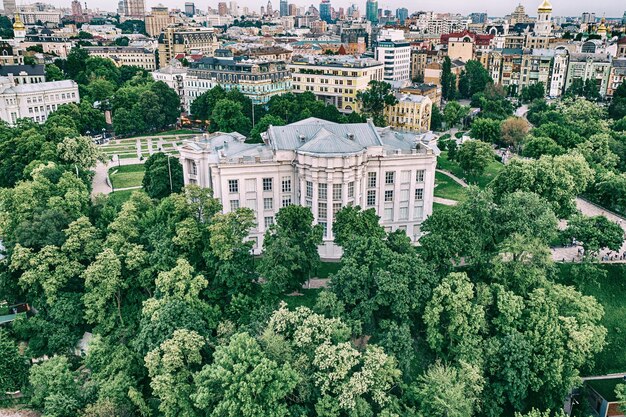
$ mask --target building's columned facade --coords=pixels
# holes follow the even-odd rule
[[[420,135],[396,132],[390,128],[377,128],[371,122],[355,124],[338,124],[314,118],[310,118],[287,126],[271,126],[263,136],[264,144],[245,144],[243,136],[237,133],[220,133],[185,141],[180,150],[185,182],[213,189],[215,197],[222,202],[224,213],[246,206],[255,212],[257,225],[251,232],[250,238],[255,241],[254,253],[260,253],[265,232],[274,223],[276,214],[281,207],[296,204],[311,208],[315,223],[324,227],[324,243],[319,247],[321,257],[334,258],[341,256],[341,250],[333,244],[332,227],[336,214],[342,207],[359,205],[364,209],[373,208],[381,218],[381,225],[387,230],[404,230],[414,243],[421,237],[420,225],[432,212],[436,158],[439,153],[434,136],[429,133]]]

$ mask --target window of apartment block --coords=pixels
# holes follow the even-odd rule
[[[327,184],[323,183],[320,183],[318,186],[318,198],[321,200],[326,200],[327,198]]]
[[[306,184],[306,197],[308,198],[312,198],[313,196],[313,184],[311,181],[307,181]]]
[[[406,183],[410,182],[410,172],[412,171],[407,170],[403,170],[400,175],[401,183]]]
[[[190,171],[191,175],[197,175],[197,164],[193,161],[191,161],[190,167]]]
[[[400,207],[399,210],[399,220],[408,220],[408,207]]]
[[[387,221],[393,221],[393,208],[385,208],[384,211],[384,220]]]
[[[292,204],[292,201],[291,196],[283,196],[282,201],[282,207],[286,207]]]
[[[272,216],[266,216],[265,218],[264,216],[264,221],[265,227],[266,229],[273,225],[274,223],[274,217]]]
[[[238,180],[234,179],[236,180],[228,180],[228,183],[229,193],[238,193],[239,191],[239,187]]]
[[[263,187],[263,191],[272,191],[273,185],[273,179],[271,178],[264,178],[262,179]]]
[[[339,202],[340,203],[333,203],[333,216],[335,217],[337,213],[341,210],[342,206],[343,205]]]
[[[264,198],[263,200],[264,206],[264,210],[272,210],[273,208],[273,198]]]
[[[387,171],[385,174],[385,183],[388,184],[394,184],[395,176],[395,172],[393,171]]]
[[[404,189],[400,190],[400,201],[403,202],[408,202],[409,198],[409,190],[407,189]]]
[[[333,201],[341,201],[342,199],[342,184],[333,184]]]
[[[256,212],[257,210],[257,200],[254,198],[250,198],[246,200],[246,207]]]
[[[322,201],[318,202],[318,218],[321,219],[326,219],[327,217],[327,203],[325,202],[320,202]]]
[[[374,190],[369,190],[367,193],[367,205],[370,206],[374,206],[376,203],[376,191]]]
[[[323,232],[323,237],[327,237],[327,222],[318,222],[319,225],[322,226]]]
[[[230,200],[230,210],[233,211],[237,210],[240,206],[240,204],[239,200]]]
[[[354,183],[353,181],[348,183],[348,189],[347,194],[348,192],[348,198],[354,198]]]
[[[291,192],[291,178],[287,177],[283,177],[282,182],[282,192],[284,193]]]
[[[416,201],[423,200],[423,188],[417,188],[415,191],[415,199]]]
[[[423,206],[415,206],[414,209],[414,220],[421,220],[423,217]]]
[[[256,192],[256,187],[257,181],[255,178],[245,179],[245,187],[246,191],[251,192]]]
[[[376,172],[369,172],[368,175],[368,188],[375,188],[377,184],[377,177]]]
[[[384,195],[385,202],[392,202],[393,200],[393,190],[385,190]]]
[[[424,178],[425,170],[417,170],[416,173],[416,182],[423,182],[424,180]]]

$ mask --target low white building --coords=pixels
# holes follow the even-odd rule
[[[79,102],[79,92],[77,83],[72,80],[68,80],[30,84],[23,84],[15,85],[14,81],[6,77],[0,77],[0,119],[13,126],[19,118],[29,118],[36,122],[41,123],[45,122],[50,113],[56,110],[60,105]]]
[[[439,151],[433,133],[418,134],[401,133],[388,128],[377,128],[372,123],[340,124],[314,118],[310,118],[285,126],[271,126],[263,136],[264,144],[246,144],[243,136],[237,133],[216,133],[185,141],[180,149],[185,183],[211,188],[222,203],[224,212],[247,206],[256,213],[257,226],[251,231],[255,254],[261,251],[265,231],[273,224],[279,209],[294,203],[311,208],[316,223],[324,227],[324,242],[319,248],[321,257],[338,258],[342,252],[333,242],[332,226],[336,213],[344,206],[358,205],[365,209],[374,208],[386,230],[404,230],[414,243],[421,235],[420,226],[424,219],[432,213],[436,161]]]
[[[176,91],[181,99],[182,104],[184,101],[184,83],[187,72],[187,67],[184,67],[180,61],[173,59],[168,66],[159,69],[150,73],[155,81],[161,81],[167,84],[171,88]]]

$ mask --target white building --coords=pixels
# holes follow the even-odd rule
[[[162,81],[174,90],[175,90],[181,99],[181,103],[184,102],[184,83],[187,72],[187,67],[184,67],[180,61],[175,59],[170,62],[170,65],[152,72],[151,75],[155,81]]]
[[[50,113],[56,110],[60,105],[79,102],[79,96],[78,85],[72,80],[68,80],[30,84],[25,84],[15,85],[13,80],[8,77],[0,77],[0,119],[12,125],[20,118],[29,118],[36,122],[42,123],[46,120]]]
[[[375,50],[375,59],[384,64],[384,72],[383,79],[397,87],[410,80],[411,47],[409,42],[404,39],[402,30],[382,30],[379,36],[377,46]]]
[[[396,132],[390,128],[377,128],[372,123],[338,124],[314,118],[310,118],[285,126],[271,126],[263,136],[264,144],[246,144],[243,136],[237,133],[217,133],[185,141],[180,149],[185,184],[195,184],[213,189],[215,196],[222,202],[224,213],[247,206],[256,213],[257,226],[251,232],[255,253],[259,253],[262,246],[264,233],[273,223],[279,209],[294,203],[311,208],[316,223],[324,227],[324,243],[319,247],[321,257],[340,257],[341,251],[333,243],[332,225],[336,214],[342,207],[352,205],[375,209],[387,231],[403,229],[414,243],[419,239],[421,222],[432,213],[435,170],[438,149],[431,132],[420,135]]]

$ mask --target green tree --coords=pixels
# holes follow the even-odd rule
[[[464,69],[461,73],[459,79],[459,93],[462,98],[471,98],[473,94],[483,92],[488,84],[493,82],[489,73],[482,65],[479,61],[473,60],[468,60]]]
[[[180,329],[175,331],[171,338],[165,341],[158,347],[148,353],[145,358],[145,364],[151,379],[150,385],[155,396],[160,399],[159,410],[166,417],[176,416],[187,417],[195,417],[197,413],[190,395],[194,392],[193,374],[200,368],[202,361],[201,352],[206,343],[203,337],[192,331]]]
[[[492,147],[487,143],[477,140],[471,140],[463,143],[460,147],[456,158],[458,161],[460,166],[468,177],[475,179],[481,175],[490,163],[494,161],[494,155]]]
[[[151,155],[145,162],[145,174],[142,183],[144,189],[151,198],[161,199],[171,194],[180,192],[183,186],[184,181],[182,167],[178,159],[161,152],[158,152]]]
[[[370,117],[372,117],[375,125],[378,126],[387,126],[387,121],[384,115],[385,110],[388,106],[392,106],[397,103],[397,99],[393,93],[391,85],[387,82],[373,80],[368,83],[368,87],[366,90],[357,92],[357,99],[360,103],[362,111]]]
[[[483,334],[486,329],[485,310],[477,298],[475,288],[465,273],[451,273],[434,289],[432,299],[427,303],[423,319],[426,327],[426,339],[429,345],[439,356],[448,361],[465,361],[476,364],[482,363],[482,352]]]
[[[45,68],[46,80],[47,81],[59,81],[64,79],[64,77],[63,73],[59,67],[54,64],[47,64]]]
[[[260,263],[259,272],[266,281],[265,287],[270,293],[277,294],[298,290],[311,276],[311,272],[315,270],[319,263],[319,257],[317,246],[322,243],[323,230],[321,225],[313,225],[313,216],[309,208],[295,205],[291,205],[280,209],[276,216],[276,223],[270,227],[265,236],[263,247],[264,255]]]
[[[229,99],[222,99],[217,102],[211,113],[211,129],[214,131],[231,132],[235,131],[244,135],[246,135],[250,132],[251,126],[251,121],[243,114],[243,106],[239,103]]]
[[[337,213],[333,225],[334,242],[340,246],[346,246],[357,237],[367,236],[373,238],[377,238],[382,240],[385,236],[385,232],[379,223],[380,218],[373,209],[362,210],[360,206],[345,206]]]
[[[456,98],[456,77],[452,74],[451,69],[451,61],[449,57],[445,55],[442,67],[441,77],[440,80],[442,88],[442,98],[445,100],[452,100]]]
[[[565,153],[565,149],[559,145],[551,138],[542,136],[527,136],[523,142],[522,149],[522,156],[538,159],[543,155],[554,156]]]
[[[208,120],[211,116],[213,109],[219,100],[226,98],[226,91],[222,87],[218,85],[195,98],[191,105],[191,113],[195,119]]]
[[[520,97],[523,102],[531,102],[535,100],[542,99],[546,96],[545,89],[545,85],[541,82],[537,82],[523,87],[520,92]]]
[[[442,126],[443,120],[443,115],[441,111],[437,105],[433,105],[432,107],[431,114],[431,121],[430,126],[431,130],[436,131],[440,130]]]
[[[250,135],[251,140],[258,143],[262,143],[261,137],[261,133],[264,133],[271,126],[282,126],[286,124],[283,119],[279,117],[269,114],[267,114],[260,119],[251,130]]]
[[[451,128],[459,124],[468,113],[470,109],[466,106],[461,106],[457,101],[451,101],[445,106],[443,114],[448,128]]]
[[[266,355],[259,343],[246,333],[239,333],[232,336],[226,345],[221,345],[216,348],[213,363],[204,367],[194,378],[197,391],[192,396],[197,408],[205,411],[207,415],[236,417],[234,416],[251,417],[261,415],[265,416],[280,417],[289,415],[288,398],[292,394],[300,379],[300,375],[287,363],[279,364]]]
[[[591,217],[580,215],[576,215],[569,220],[567,228],[564,233],[568,238],[574,238],[581,243],[586,253],[595,256],[603,248],[618,252],[624,240],[624,231],[620,225],[611,221],[603,216],[595,216]]]
[[[33,366],[30,371],[29,380],[32,391],[32,395],[29,402],[36,408],[43,411],[44,415],[63,417],[70,417],[77,414],[81,402],[79,386],[76,373],[71,370],[67,357],[63,356],[55,356],[46,361]]]
[[[0,384],[3,388],[4,392],[11,392],[21,390],[26,381],[27,369],[27,361],[19,352],[17,345],[9,336],[5,330],[0,329]]]
[[[485,383],[479,369],[462,361],[458,366],[445,365],[438,362],[429,367],[426,373],[420,376],[414,388],[407,394],[415,399],[418,406],[418,416],[438,416],[461,417],[474,415],[481,408],[480,399],[484,383]]]
[[[494,143],[501,143],[501,130],[500,121],[492,119],[479,118],[474,120],[471,127],[470,135],[475,139],[479,139],[485,142]]]

